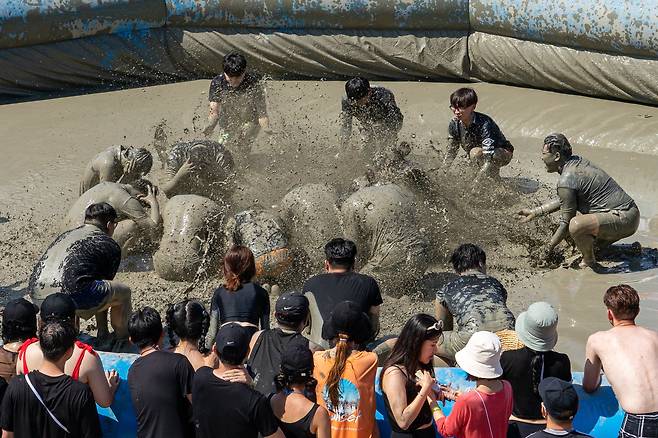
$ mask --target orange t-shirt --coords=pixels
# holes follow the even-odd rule
[[[375,418],[376,407],[375,396],[375,377],[377,370],[377,355],[371,352],[359,351],[353,351],[347,361],[339,386],[340,390],[339,403],[337,407],[332,406],[326,388],[326,379],[334,363],[334,358],[329,355],[330,350],[314,353],[314,377],[318,382],[316,390],[317,402],[328,410],[331,416],[331,438],[371,438],[376,427]]]

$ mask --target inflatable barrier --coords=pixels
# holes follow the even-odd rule
[[[578,430],[589,434],[596,438],[609,438],[617,435],[624,415],[610,387],[605,379],[600,389],[594,394],[586,394],[580,385],[582,378],[582,373],[574,373],[574,382],[580,398],[579,410],[574,422],[574,427]],[[138,356],[134,354],[99,352],[105,369],[116,369],[122,379],[116,394],[115,400],[110,408],[98,408],[104,438],[127,438],[136,436],[136,421],[130,397],[129,389],[126,381],[129,368]],[[467,389],[474,385],[466,380],[466,375],[462,370],[454,368],[436,368],[436,374],[437,380],[442,383],[451,383],[454,388]],[[389,438],[391,430],[386,418],[384,402],[379,386],[379,379],[377,378],[376,386],[377,400],[377,407],[376,418],[382,438]],[[445,413],[449,414],[453,403],[446,403]]]

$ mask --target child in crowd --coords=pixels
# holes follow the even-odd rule
[[[178,303],[169,305],[166,314],[166,322],[168,329],[169,341],[173,352],[185,355],[196,372],[201,366],[211,365],[206,357],[209,351],[206,347],[205,342],[207,332],[209,328],[210,316],[204,307],[200,302],[193,300],[184,300]],[[175,337],[179,337],[177,343]]]

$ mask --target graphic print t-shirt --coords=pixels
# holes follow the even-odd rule
[[[340,396],[338,406],[333,406],[329,398],[326,381],[335,359],[329,355],[330,350],[314,353],[314,377],[318,382],[316,389],[317,403],[328,409],[331,419],[331,438],[369,438],[373,436],[373,431],[376,426],[375,421],[375,413],[376,409],[374,385],[377,368],[377,357],[375,353],[362,351],[354,351],[347,360],[345,368],[339,384],[339,389]]]

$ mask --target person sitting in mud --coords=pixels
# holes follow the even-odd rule
[[[451,262],[455,271],[459,277],[449,282],[436,292],[435,309],[436,319],[443,321],[444,333],[443,341],[437,346],[436,355],[448,361],[454,361],[455,353],[465,347],[472,334],[479,331],[489,331],[497,334],[502,338],[507,338],[508,330],[514,330],[515,324],[515,317],[506,304],[508,294],[503,285],[496,279],[486,274],[486,253],[479,247],[473,244],[467,243],[459,246],[453,253],[451,257]]]
[[[117,225],[112,237],[121,247],[124,255],[137,248],[151,246],[160,238],[161,224],[161,218],[159,204],[157,198],[157,187],[153,186],[149,180],[140,179],[128,184],[109,182],[102,182],[84,193],[72,206],[63,224],[63,229],[67,230],[81,226],[84,222],[86,209],[90,205],[100,203],[106,203],[112,206],[117,214]]]
[[[237,150],[246,148],[248,152],[252,143],[261,129],[267,134],[271,134],[265,96],[265,92],[261,79],[255,74],[247,71],[247,62],[244,56],[240,53],[233,52],[226,55],[223,61],[223,73],[212,80],[209,91],[209,107],[208,124],[203,131],[206,136],[210,135],[218,124],[221,131],[219,138],[231,145],[235,145]]]
[[[122,146],[119,145],[110,147],[96,155],[87,166],[80,184],[79,195],[81,195],[96,185],[104,181],[124,183],[129,183],[138,179],[149,173],[153,163],[153,159],[151,154],[147,149]]]
[[[403,116],[391,91],[382,87],[371,87],[369,81],[362,77],[355,77],[346,82],[345,86],[346,96],[342,98],[340,119],[341,123],[341,144],[345,149],[352,134],[352,121],[355,117],[361,125],[361,131],[364,138],[366,151],[376,153],[397,142],[397,137],[403,123]]]
[[[207,198],[196,195],[177,195],[170,199],[165,206],[163,213],[163,235],[160,245],[153,258],[154,268],[158,276],[166,280],[177,281],[193,281],[197,275],[213,275],[216,271],[216,267],[223,254],[221,227],[226,211],[226,207]]]
[[[388,295],[399,297],[410,292],[423,275],[429,264],[428,253],[429,243],[421,231],[416,219],[416,198],[411,192],[395,184],[386,184],[362,188],[353,194],[342,204],[341,211],[345,236],[356,242],[357,247],[361,249],[365,263],[360,272],[375,278]]]
[[[187,194],[193,194],[206,197],[216,201],[220,201],[232,192],[234,179],[234,163],[231,153],[220,143],[208,140],[197,140],[190,142],[177,142],[171,148],[168,155],[165,172],[167,181],[160,186],[168,198],[178,195]]]
[[[557,185],[558,198],[536,208],[520,210],[518,214],[522,223],[528,222],[536,217],[560,211],[560,223],[551,240],[541,256],[545,259],[551,259],[558,244],[570,235],[582,255],[581,268],[589,267],[596,270],[601,269],[596,260],[595,251],[605,249],[618,240],[633,235],[639,227],[640,213],[633,199],[604,171],[583,158],[572,154],[572,146],[563,134],[555,133],[544,138],[542,153],[542,159],[549,173],[556,172],[560,174]]]
[[[603,371],[612,388],[621,408],[626,413],[618,436],[624,438],[658,437],[658,332],[637,326],[635,320],[640,310],[640,299],[637,291],[630,286],[621,284],[610,288],[605,292],[603,301],[607,310],[607,318],[612,327],[608,330],[595,333],[589,337],[586,346],[586,358],[582,383],[583,389],[589,393],[596,391],[601,383]]]
[[[509,164],[513,156],[514,147],[505,137],[500,129],[493,119],[487,115],[475,111],[478,100],[476,92],[470,88],[460,88],[450,95],[450,107],[454,116],[451,120],[448,127],[449,145],[444,160],[444,165],[446,170],[451,166],[458,153],[460,145],[467,154],[470,161],[478,166],[480,170],[473,183],[479,181],[482,176],[493,177],[498,177],[500,168]]]
[[[117,225],[117,214],[113,207],[107,203],[96,203],[86,208],[84,225],[59,235],[39,259],[30,277],[28,289],[33,302],[38,305],[48,296],[54,293],[61,292],[70,296],[76,304],[76,315],[84,319],[96,318],[99,343],[111,340],[107,321],[108,309],[111,309],[111,322],[117,342],[128,338],[127,321],[131,311],[131,291],[128,286],[114,279],[121,261],[121,248],[111,237]]]
[[[292,253],[288,246],[288,240],[274,215],[266,211],[250,209],[240,212],[228,220],[224,228],[224,234],[227,246],[240,245],[248,247],[254,254],[256,265],[256,275],[260,281],[278,281],[281,276],[288,273],[293,261]]]

